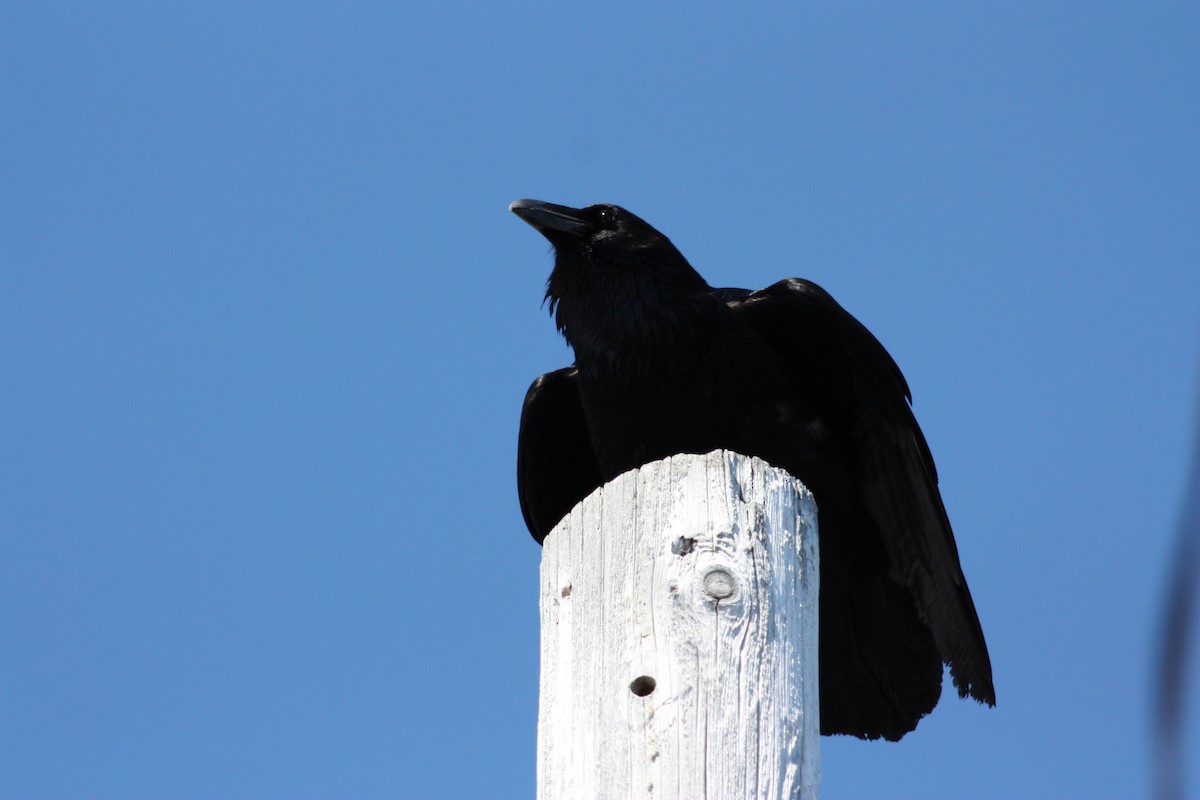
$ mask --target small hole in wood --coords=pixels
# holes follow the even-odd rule
[[[641,676],[636,678],[631,682],[630,687],[631,692],[636,696],[641,697],[645,697],[651,694],[656,687],[656,683],[655,679],[649,676]]]
[[[681,537],[672,544],[672,552],[677,555],[682,556],[686,555],[692,552],[696,544],[696,539],[689,537]]]

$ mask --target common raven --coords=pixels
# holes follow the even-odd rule
[[[911,395],[902,373],[872,334],[815,283],[793,277],[758,291],[711,288],[664,234],[620,206],[601,204],[578,209],[523,198],[509,208],[550,240],[556,255],[545,296],[558,327],[575,352],[575,364],[537,378],[525,398],[519,434],[518,485],[522,511],[531,533],[540,543],[571,508],[599,485],[633,468],[671,455],[725,449],[761,458],[798,478],[813,492],[818,508],[820,559],[819,669],[821,733],[898,740],[938,703],[945,662],[959,694],[994,706],[995,698],[988,652],[940,495],[932,456],[910,408]]]

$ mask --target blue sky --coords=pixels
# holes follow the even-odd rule
[[[606,4],[6,3],[0,9],[0,630],[0,796],[19,798],[290,797],[531,798],[534,788],[538,549],[523,528],[513,478],[519,404],[531,379],[571,360],[540,303],[551,260],[544,240],[505,210],[513,198],[622,203],[667,233],[712,284],[760,287],[792,274],[818,281],[876,333],[908,375],[993,658],[999,705],[992,711],[950,696],[901,744],[823,740],[823,797],[1136,797],[1148,787],[1148,700],[1159,602],[1184,483],[1200,361],[1200,11],[1194,3],[820,4],[784,10],[700,2],[672,8],[618,1]]]

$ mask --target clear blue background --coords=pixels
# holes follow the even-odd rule
[[[759,287],[793,274],[819,281],[878,335],[905,371],[941,473],[943,491],[993,657],[999,706],[991,711],[951,696],[900,745],[823,740],[824,798],[1128,798],[1149,784],[1149,694],[1159,607],[1188,456],[1200,350],[1200,10],[1195,3],[850,3],[779,10],[711,3],[35,3],[0,5],[0,528],[0,796],[15,798],[531,798],[534,790],[538,549],[523,528],[513,482],[519,402],[531,378],[571,360],[539,303],[551,260],[544,240],[505,210],[512,198],[622,203],[665,231],[713,284]]]

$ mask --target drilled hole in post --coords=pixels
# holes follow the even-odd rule
[[[656,687],[656,683],[655,679],[649,676],[639,676],[632,681],[630,685],[630,689],[633,694],[639,697],[645,697],[651,694]]]

